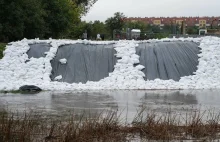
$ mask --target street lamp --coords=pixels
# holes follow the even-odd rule
[[[173,21],[172,20],[168,20],[170,21],[170,31],[172,35],[173,33]]]
[[[177,29],[176,31],[177,25],[176,26],[175,21],[173,19],[168,21],[172,22],[171,23],[171,30],[172,34],[177,34]]]

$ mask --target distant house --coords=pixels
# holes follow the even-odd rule
[[[157,25],[161,27],[163,27],[165,25],[177,24],[181,25],[184,20],[186,24],[186,27],[190,27],[195,26],[200,28],[204,28],[211,27],[211,24],[214,27],[220,26],[220,20],[219,22],[220,17],[147,17],[143,18],[137,17],[129,17],[131,18],[126,18],[123,20],[132,22],[141,21],[147,24],[153,25]]]

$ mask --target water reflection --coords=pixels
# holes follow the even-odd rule
[[[123,90],[119,91],[101,91],[79,92],[42,92],[38,94],[34,95],[22,94],[0,94],[0,108],[12,111],[20,111],[29,110],[42,111],[48,114],[62,115],[70,111],[74,111],[75,114],[83,113],[88,115],[100,113],[104,110],[118,111],[122,118],[132,119],[136,114],[138,109],[145,107],[148,110],[153,110],[157,112],[163,113],[169,109],[176,111],[186,111],[185,107],[186,108],[195,109],[205,109],[208,107],[212,107],[219,108],[219,103],[220,99],[219,90],[201,90],[193,91],[195,90],[172,91],[165,90],[155,91],[134,91]]]
[[[77,92],[73,93],[52,93],[51,98],[51,108],[56,111],[60,114],[64,113],[68,113],[70,111],[74,112],[76,114],[84,113],[84,115],[90,115],[100,113],[105,110],[117,110],[118,106],[119,105],[115,102],[113,97],[100,92]]]

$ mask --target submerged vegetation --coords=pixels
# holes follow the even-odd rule
[[[77,116],[72,114],[67,116],[58,117],[46,116],[41,113],[37,113],[31,112],[22,114],[9,113],[5,112],[0,113],[0,141],[21,141],[25,142],[36,141],[72,142],[70,141],[78,142],[106,142],[114,141],[123,142],[133,140],[167,140],[165,141],[174,140],[204,140],[211,141],[219,138],[220,127],[219,120],[219,114],[202,112],[198,111],[186,114],[185,113],[183,118],[182,115],[175,115],[170,112],[164,115],[160,115],[153,113],[145,113],[144,108],[142,111],[138,112],[132,123],[128,124],[121,120],[120,119],[116,112],[107,111],[94,115],[97,117],[85,117],[85,115]],[[207,115],[207,119],[202,119]]]

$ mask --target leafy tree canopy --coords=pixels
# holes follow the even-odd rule
[[[24,37],[28,37],[33,35],[36,37],[40,37],[43,35],[44,19],[45,13],[42,7],[41,1],[31,0],[1,0],[0,3],[0,21],[1,25],[0,32],[0,40],[3,41],[9,41],[21,39]]]
[[[125,17],[123,13],[117,12],[116,12],[113,17],[108,18],[105,22],[107,27],[110,28],[108,29],[112,31],[115,30],[122,30],[123,27],[125,23],[124,20]]]
[[[69,37],[72,28],[80,22],[81,15],[86,13],[89,9],[97,0],[0,0],[0,41],[6,42],[23,39],[24,38],[37,38],[35,37],[44,38],[50,38],[48,37],[56,38]]]
[[[76,4],[81,10],[82,15],[85,15],[89,10],[97,1],[98,0],[72,0],[75,4],[76,2]]]
[[[124,27],[126,28],[135,29],[139,29],[143,32],[145,32],[147,29],[147,24],[143,22],[139,21],[134,21],[136,22],[126,22]]]

